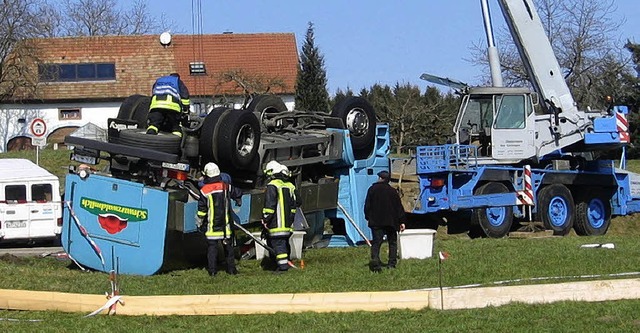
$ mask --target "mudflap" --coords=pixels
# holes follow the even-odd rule
[[[93,174],[84,179],[74,174],[67,174],[65,186],[65,200],[67,200],[63,214],[63,222],[61,242],[64,249],[78,264],[99,271],[107,272],[115,268],[122,274],[151,275],[161,270],[165,259],[165,253],[169,199],[168,193],[160,189],[146,187],[139,183]]]

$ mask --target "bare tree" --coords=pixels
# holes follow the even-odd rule
[[[64,0],[63,12],[67,19],[62,21],[66,35],[75,36],[125,35],[135,35],[159,32],[162,28],[157,20],[148,14],[148,9],[146,1],[142,0],[137,0],[133,2],[131,7],[127,9],[120,8],[116,0],[104,0],[100,1],[88,0]]]
[[[219,76],[217,81],[214,86],[216,90],[226,90],[222,87],[231,83],[234,86],[234,90],[238,93],[244,96],[244,102],[242,105],[246,107],[248,102],[253,96],[258,95],[271,93],[274,88],[287,89],[286,85],[281,78],[273,77],[269,77],[264,75],[253,73],[248,73],[240,69],[235,70],[230,70],[223,73]],[[218,94],[214,94],[214,101],[217,97],[222,100],[226,100],[224,92]]]
[[[32,99],[37,97],[37,81],[38,75],[36,66],[38,54],[37,49],[31,38],[49,34],[46,30],[47,22],[41,15],[43,8],[47,6],[46,2],[35,0],[3,0],[0,10],[0,103],[4,103],[0,117],[0,152],[6,146],[8,138],[24,131],[24,124],[16,121],[18,119],[32,119],[37,113],[33,110],[27,110],[19,107],[11,108],[6,105],[9,103],[18,105],[22,99]]]
[[[33,72],[38,69],[33,65],[37,59],[37,50],[29,38],[39,35],[43,24],[38,15],[39,8],[36,0],[4,0],[0,10],[0,101],[5,101],[17,98],[32,98],[35,94],[38,74]]]
[[[599,85],[609,81],[607,76],[628,69],[629,58],[623,51],[622,43],[617,36],[617,32],[623,22],[614,20],[612,16],[616,9],[614,0],[534,0],[540,17],[564,74],[566,80],[578,104],[582,106],[603,106],[604,99],[598,93],[605,89]],[[500,59],[505,85],[529,85],[529,79],[507,28],[498,30],[496,37],[499,45]],[[488,67],[488,61],[486,57],[486,48],[483,43],[476,43],[472,48],[471,62]]]

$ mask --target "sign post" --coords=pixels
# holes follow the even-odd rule
[[[47,142],[46,137],[47,127],[45,121],[40,118],[36,118],[30,123],[29,130],[32,136],[32,145],[36,146],[36,164],[39,165],[39,153],[40,147],[45,147]]]

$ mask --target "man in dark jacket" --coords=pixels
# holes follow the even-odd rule
[[[208,271],[211,276],[215,276],[217,272],[218,245],[221,241],[223,247],[227,265],[226,270],[228,274],[234,275],[238,273],[236,268],[232,240],[232,230],[233,218],[231,214],[230,200],[234,199],[239,206],[242,193],[240,190],[223,181],[221,177],[219,168],[215,163],[211,162],[205,165],[204,172],[205,177],[198,204],[198,218],[202,219],[202,229],[204,229],[208,244],[207,258],[208,260]]]
[[[397,232],[405,230],[405,225],[406,219],[404,209],[397,191],[389,185],[390,176],[387,171],[382,171],[378,173],[378,181],[369,188],[366,196],[364,210],[365,217],[368,221],[368,225],[372,231],[373,237],[371,249],[371,255],[369,267],[372,272],[381,272],[382,266],[379,254],[384,235],[387,236],[389,247],[389,259],[387,267],[391,268],[395,268],[397,261]]]

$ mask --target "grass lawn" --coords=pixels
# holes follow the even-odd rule
[[[13,332],[81,331],[140,332],[190,331],[279,332],[353,332],[378,331],[495,332],[590,332],[594,331],[617,332],[640,331],[640,300],[593,303],[566,302],[544,305],[515,304],[501,307],[469,310],[442,311],[429,309],[418,311],[397,310],[377,313],[313,313],[241,316],[149,317],[102,316],[86,319],[79,313],[0,311],[0,329]],[[561,277],[556,279],[519,282],[513,284],[551,283],[578,280],[581,275],[601,275],[604,280],[611,274],[640,271],[640,216],[615,218],[607,236],[581,237],[575,236],[525,239],[474,239],[447,235],[439,229],[435,242],[434,252],[446,251],[452,255],[443,264],[443,285],[451,286],[540,277]],[[239,275],[231,276],[222,273],[211,279],[202,267],[173,271],[149,277],[119,276],[122,295],[139,295],[330,292],[420,289],[438,287],[438,259],[414,260],[401,260],[396,270],[386,270],[380,274],[369,273],[367,266],[368,247],[309,249],[304,252],[305,269],[277,275],[262,271],[256,260],[243,260],[238,263]],[[20,258],[0,255],[0,288],[59,291],[78,293],[102,294],[109,290],[108,274],[82,271],[69,262],[47,257]],[[59,165],[68,161],[68,151],[55,152],[41,151],[41,164],[61,176],[67,171]],[[615,249],[586,249],[579,246],[588,243],[615,243]],[[44,322],[9,321],[8,319],[40,319]],[[386,256],[386,244],[381,251]]]

